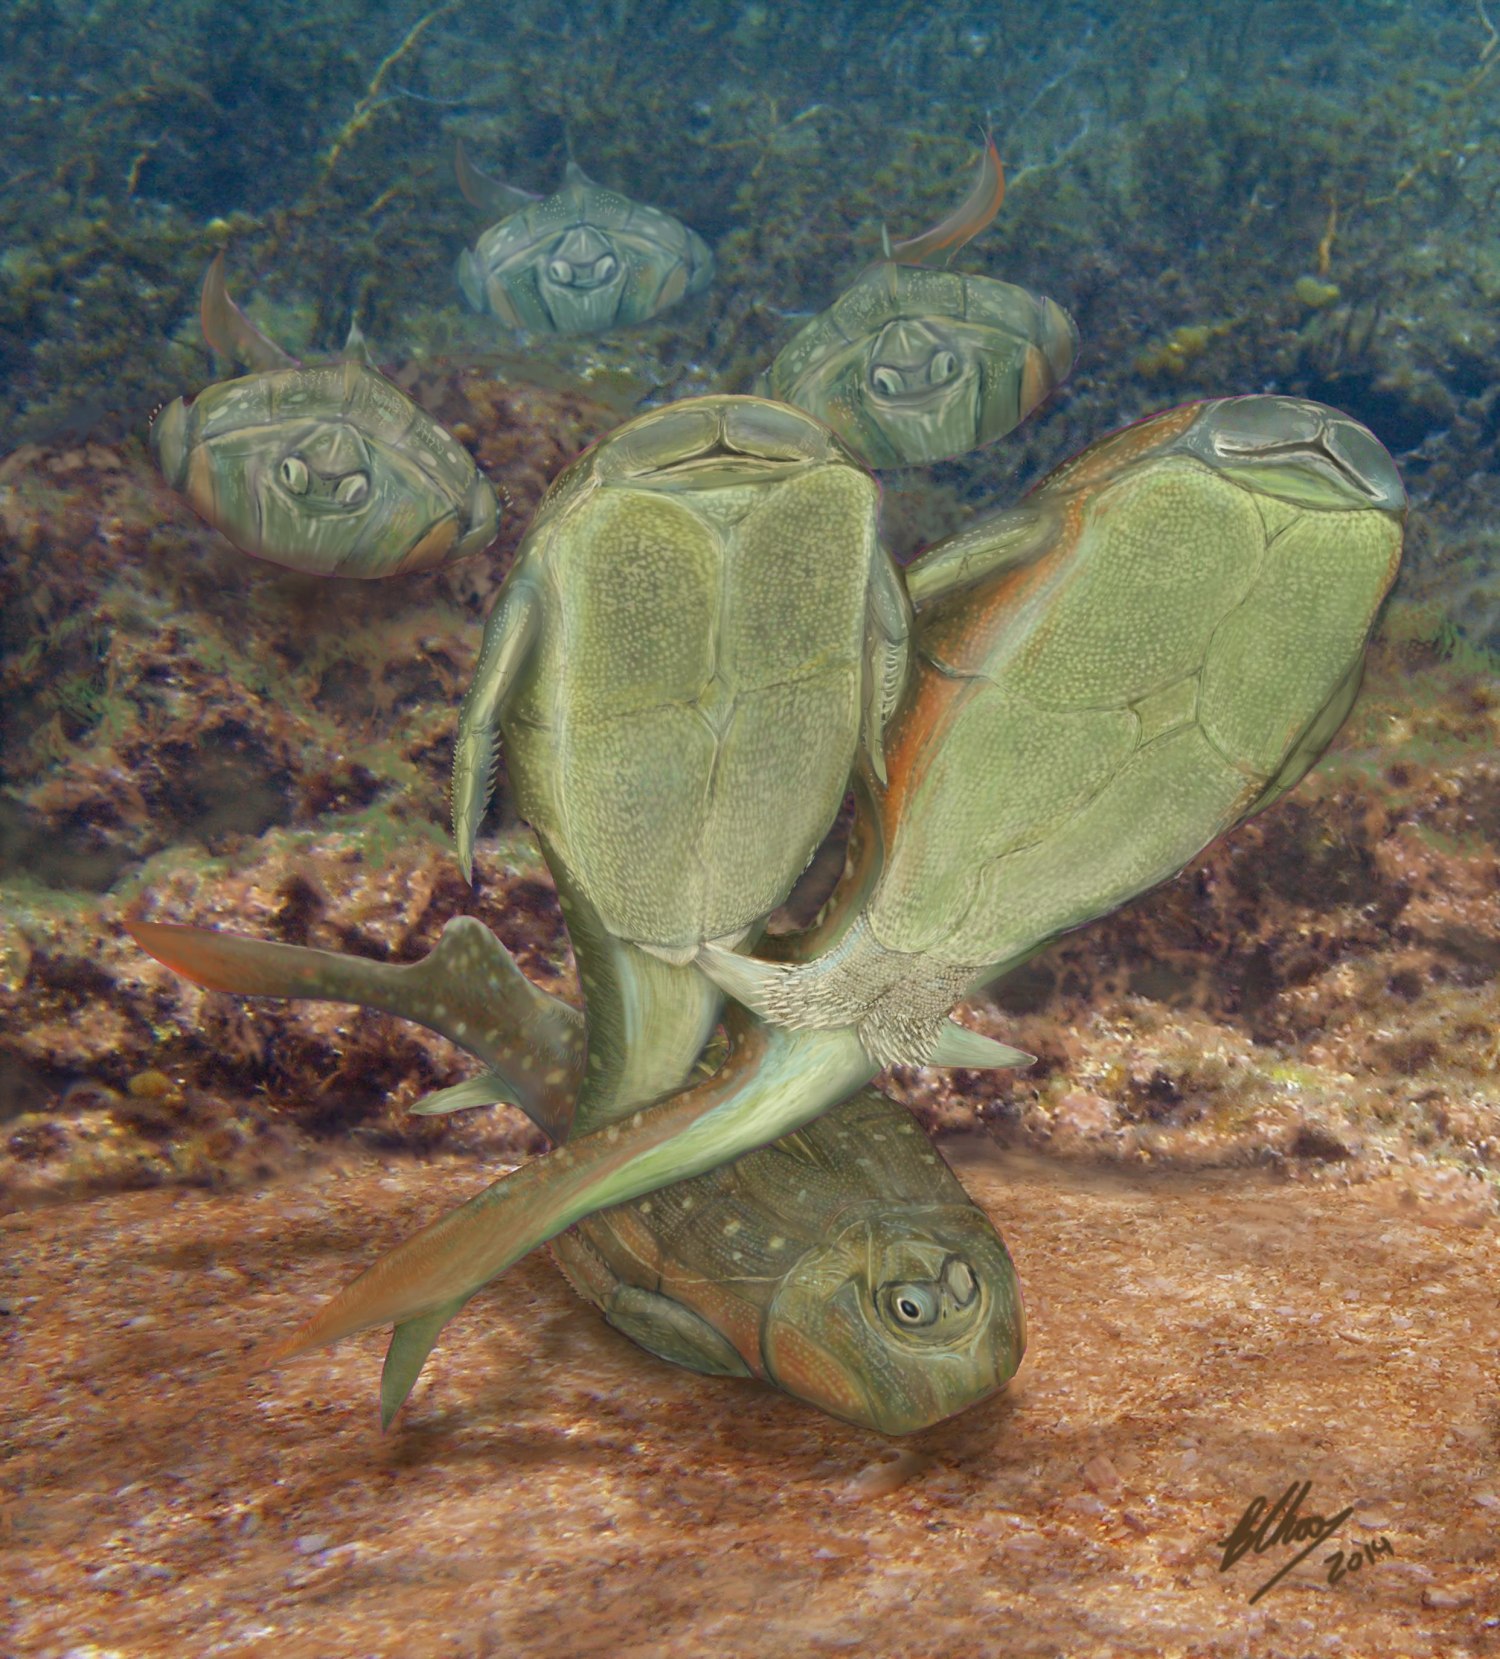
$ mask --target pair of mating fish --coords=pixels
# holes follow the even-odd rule
[[[204,335],[214,350],[257,371],[169,405],[153,424],[152,444],[166,477],[244,551],[316,573],[377,576],[431,567],[486,546],[499,524],[495,494],[462,447],[369,363],[356,332],[339,362],[306,368],[251,326],[227,296],[220,257],[210,267],[200,308]],[[993,143],[987,143],[974,186],[956,210],[927,232],[886,252],[830,310],[807,324],[774,360],[764,385],[769,397],[804,408],[832,427],[869,466],[927,463],[989,443],[1015,427],[1067,376],[1077,344],[1071,321],[1054,303],[1008,283],[925,268],[919,262],[957,249],[991,221],[1003,198],[1003,177]],[[594,185],[572,166],[563,189],[544,201],[527,200],[460,259],[460,284],[475,307],[533,332],[581,332],[640,319],[707,284],[713,260],[702,241],[671,217]],[[521,194],[477,174],[459,148],[459,177],[471,200],[514,208]]]
[[[745,1370],[718,1332],[734,1325],[741,1348],[770,1356],[776,1331],[800,1332],[798,1316],[787,1311],[812,1266],[803,1256],[837,1209],[851,1229],[832,1254],[848,1261],[857,1232],[869,1271],[864,1300],[882,1311],[875,1321],[856,1319],[850,1343],[879,1350],[893,1331],[908,1339],[906,1359],[917,1374],[851,1400],[848,1383],[838,1393],[845,1413],[888,1426],[911,1426],[949,1412],[1004,1380],[1019,1356],[1019,1305],[1005,1248],[935,1155],[902,1142],[916,1128],[881,1097],[873,1095],[798,1138],[684,1192],[673,1261],[700,1277],[699,1294],[715,1301],[711,1323],[635,1284],[614,1283],[606,1296],[588,1257],[572,1262],[573,1277],[646,1345],[709,1370]],[[494,497],[452,440],[367,364],[356,340],[338,364],[305,370],[253,328],[228,298],[218,260],[203,287],[203,334],[219,353],[243,358],[259,372],[167,409],[152,434],[164,471],[216,525],[252,552],[320,571],[415,569],[472,551],[494,532]],[[641,235],[651,216],[573,176],[561,196],[521,214],[491,235],[461,268],[473,288],[478,251],[516,282],[524,262],[501,254],[547,230],[576,241],[587,213]],[[281,958],[276,974],[261,966],[250,977],[263,990],[341,986],[348,995],[409,1011],[410,979],[400,971],[382,992],[382,970]],[[895,253],[917,258],[960,245],[991,219],[1003,192],[998,157],[988,145],[974,191],[953,215]],[[581,1112],[511,1084],[500,1092],[519,1100],[553,1139],[605,1112],[596,1089]],[[1052,381],[1035,373],[1036,346],[1011,341],[1008,429],[1040,400]],[[516,971],[497,966],[487,989],[494,1024],[505,1010],[519,1029],[543,1018]],[[547,1016],[560,1028],[540,1045],[559,1061],[547,1069],[571,1080],[582,1037],[570,1015],[554,1006]],[[821,835],[830,784],[848,771],[837,717],[831,729],[837,763],[813,768],[823,785],[799,802]],[[754,892],[777,893],[812,850],[806,823]],[[950,1246],[975,1233],[965,1259],[912,1232],[914,1204],[933,1209]],[[884,628],[904,634],[904,598],[882,554]],[[819,461],[824,438],[810,422],[793,422],[779,439]],[[654,1075],[657,1091],[682,1080],[681,1055],[665,1066],[628,1073],[633,1089]],[[447,978],[461,934],[427,967],[426,980]],[[764,1272],[741,1271],[749,1245],[772,1240]],[[603,973],[587,974],[591,1012],[610,1006]],[[1072,328],[1055,308],[1004,288],[1061,325],[1071,357]],[[850,1353],[837,1369],[869,1380],[881,1367]],[[755,418],[738,409],[735,420],[770,431],[780,416],[767,404]],[[948,1356],[936,1370],[925,1363],[932,1336],[943,1337]],[[805,581],[788,589],[817,613],[820,596]],[[753,597],[744,608],[752,626],[775,623]],[[642,294],[642,248],[637,245],[629,293]],[[965,1330],[972,1357],[966,1371],[953,1352]],[[853,568],[863,585],[870,549],[862,545]],[[476,180],[460,152],[460,175],[472,197]],[[903,276],[937,279],[949,288],[962,279],[912,271]],[[934,394],[950,410],[961,383]],[[650,1249],[623,1270],[640,1279]],[[931,402],[925,392],[904,409],[909,418]],[[794,756],[781,756],[788,786],[795,784]],[[873,487],[863,477],[863,517],[868,520]],[[874,378],[900,402],[884,366]],[[892,1148],[877,1179],[875,1147]],[[475,1092],[459,1090],[447,1101],[472,1105]],[[898,670],[893,661],[877,677],[887,688]],[[641,976],[641,960],[610,970]],[[259,948],[244,941],[221,946],[245,954]],[[795,1182],[785,1172],[792,1152],[800,1162]],[[617,1243],[620,1225],[596,1230]],[[775,1284],[791,1286],[773,1309]],[[721,1270],[709,1275],[720,1238]],[[570,912],[575,935],[587,924]],[[980,1288],[996,1285],[999,1304]],[[449,986],[446,1003],[464,1002]],[[855,1226],[856,1210],[874,1224]],[[647,1239],[664,1233],[660,1218]],[[489,958],[505,963],[493,942]]]
[[[1024,1339],[1019,1293],[1006,1249],[900,1111],[866,1087],[885,1063],[1010,1065],[1024,1057],[949,1021],[952,1005],[1057,937],[1173,874],[1213,838],[1292,787],[1317,757],[1354,701],[1368,631],[1398,562],[1405,499],[1393,465],[1369,432],[1335,411],[1290,399],[1251,396],[1177,409],[1089,447],[1009,510],[975,522],[898,576],[878,541],[876,485],[834,436],[791,408],[748,398],[693,399],[633,421],[567,468],[545,498],[490,619],[455,758],[454,822],[466,870],[501,729],[517,800],[551,864],[581,967],[588,1023],[529,986],[480,924],[456,920],[427,962],[399,969],[179,928],[135,924],[144,945],[205,984],[252,993],[343,997],[420,1019],[477,1055],[488,1072],[436,1105],[513,1099],[561,1144],[397,1247],[267,1357],[277,1359],[381,1322],[396,1325],[381,1386],[386,1421],[404,1399],[443,1326],[488,1278],[550,1238],[575,1284],[644,1347],[701,1370],[758,1374],[837,1415],[894,1433],[921,1427],[993,1391],[1014,1371]],[[745,954],[832,822],[853,765],[857,800],[851,866],[821,921],[773,962]],[[727,992],[729,1051],[709,1077],[694,1080]]]

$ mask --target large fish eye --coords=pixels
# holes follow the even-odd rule
[[[618,271],[618,262],[613,255],[605,254],[594,265],[594,277],[596,281],[602,283],[610,281]]]
[[[554,259],[548,262],[547,270],[549,277],[555,282],[561,285],[571,285],[574,280],[574,269],[570,262],[562,259]]]
[[[334,493],[336,501],[342,506],[351,507],[363,503],[369,492],[369,476],[362,472],[347,474],[338,484]]]
[[[293,455],[284,458],[279,467],[279,478],[282,485],[289,493],[300,496],[306,493],[309,485],[309,474],[307,466],[299,457]]]
[[[952,379],[958,371],[958,360],[956,354],[949,349],[936,353],[930,361],[928,377],[931,384],[942,384]]]
[[[887,1288],[884,1297],[885,1305],[891,1317],[897,1325],[907,1328],[916,1328],[932,1324],[939,1315],[939,1302],[931,1286],[920,1284],[898,1284]]]
[[[894,397],[900,394],[902,390],[901,377],[896,370],[883,366],[872,369],[870,376],[871,383],[875,390],[883,396]]]

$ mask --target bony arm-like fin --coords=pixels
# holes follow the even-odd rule
[[[1035,1057],[949,1020],[943,1027],[936,1046],[927,1063],[936,1066],[975,1069],[1000,1069],[1028,1066],[1035,1063]]]
[[[540,629],[541,599],[529,582],[509,580],[487,622],[474,679],[462,705],[455,747],[451,796],[453,827],[460,867],[466,881],[472,881],[473,848],[478,828],[492,792],[498,760],[498,715],[526,661]]]
[[[566,1138],[583,1069],[586,1037],[582,1014],[529,982],[505,946],[475,917],[452,918],[434,949],[418,963],[400,965],[181,925],[150,923],[128,915],[124,924],[139,944],[164,964],[206,988],[252,995],[351,1002],[413,1020],[449,1038],[488,1066],[493,1081],[478,1078],[457,1088],[477,1091],[462,1104],[480,1104],[479,1092],[517,1104],[555,1142]]]
[[[912,604],[919,612],[927,606],[982,579],[997,576],[1006,569],[1029,564],[1053,547],[1057,528],[1052,514],[1024,501],[1015,507],[982,517],[932,547],[905,570],[905,585]]]
[[[786,976],[785,964],[764,961],[709,942],[699,948],[696,958],[699,968],[723,991],[752,1012],[765,1018],[768,1010],[767,992],[776,983]]]
[[[298,360],[261,332],[238,307],[228,294],[223,267],[224,257],[222,251],[213,260],[205,277],[200,304],[200,322],[205,341],[221,357],[242,363],[256,371],[299,367]]]
[[[784,1033],[748,1023],[735,1015],[730,1056],[716,1076],[532,1160],[402,1243],[359,1276],[291,1336],[252,1357],[255,1365],[270,1365],[380,1323],[401,1325],[455,1306],[526,1253],[588,1215],[725,1164],[813,1119],[868,1082],[876,1070],[850,1031]]]
[[[386,1431],[407,1398],[446,1323],[459,1312],[467,1300],[466,1296],[457,1298],[425,1314],[398,1324],[393,1332],[382,1371],[380,1394],[381,1428]]]
[[[509,215],[542,198],[536,194],[525,191],[484,174],[470,161],[462,141],[458,139],[455,144],[455,172],[462,193],[472,205],[486,212]]]
[[[909,663],[912,608],[899,573],[882,550],[874,561],[866,630],[862,738],[868,764],[882,785],[888,781],[884,755],[884,731],[905,684]]]

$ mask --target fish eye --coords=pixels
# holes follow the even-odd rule
[[[279,472],[280,482],[289,493],[300,496],[306,493],[309,485],[309,473],[306,464],[298,457],[294,455],[284,458],[280,465]]]
[[[929,366],[929,381],[933,384],[942,384],[953,378],[958,369],[957,355],[948,349],[934,354]]]
[[[878,367],[872,370],[870,377],[871,383],[875,390],[884,396],[893,397],[899,395],[902,389],[901,378],[896,370],[886,367]]]
[[[611,281],[618,269],[618,262],[613,255],[605,254],[597,261],[594,268],[594,275],[597,282],[606,282]]]
[[[574,279],[574,269],[570,262],[562,259],[554,259],[548,262],[547,270],[549,277],[555,282],[561,285],[571,285]]]
[[[889,1288],[885,1296],[886,1307],[897,1325],[907,1328],[916,1328],[932,1324],[939,1314],[938,1300],[930,1286],[917,1284],[899,1284]]]
[[[970,1306],[977,1293],[977,1282],[972,1270],[967,1263],[954,1257],[948,1262],[943,1275],[944,1283],[955,1304],[960,1308]]]
[[[369,493],[369,476],[362,472],[347,474],[338,484],[334,492],[336,501],[342,506],[351,507],[363,502]]]

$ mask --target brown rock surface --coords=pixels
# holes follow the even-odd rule
[[[251,1192],[140,1191],[18,1213],[0,1223],[4,1579],[16,1655],[540,1655],[897,1655],[1446,1656],[1500,1653],[1495,1523],[1500,1511],[1500,1418],[1493,1232],[1476,1211],[1378,1179],[1351,1189],[1288,1184],[1254,1173],[1130,1174],[1009,1156],[962,1142],[958,1167],[1007,1232],[1030,1299],[1031,1353],[1009,1396],[899,1445],[824,1418],[754,1384],[699,1378],[650,1360],[604,1327],[539,1256],[490,1287],[452,1331],[395,1432],[379,1436],[374,1401],[381,1338],[373,1335],[246,1380],[237,1359],[426,1217],[477,1186],[474,1166],[358,1163]],[[1253,1606],[1249,1596],[1297,1551],[1279,1546],[1220,1571],[1222,1543],[1251,1499],[1311,1481],[1301,1513],[1354,1517]],[[1327,1556],[1383,1537],[1392,1551],[1328,1584]]]

